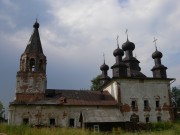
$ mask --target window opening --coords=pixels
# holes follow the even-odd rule
[[[157,119],[158,122],[162,121],[161,120],[161,116],[158,116]]]
[[[23,118],[23,124],[27,125],[28,123],[29,125],[29,119],[27,118]]]
[[[160,102],[158,101],[156,101],[156,108],[159,108],[160,106]]]
[[[54,126],[55,124],[55,119],[53,118],[51,118],[49,119],[50,125]]]
[[[145,119],[147,124],[149,121],[149,117],[146,117]]]
[[[136,109],[137,105],[136,101],[135,100],[131,102],[132,109]]]
[[[99,132],[99,125],[93,125],[94,131],[95,132]]]
[[[70,120],[69,118],[69,127],[74,127],[75,121],[72,117]]]
[[[148,109],[149,108],[149,104],[148,100],[144,100],[144,109]]]
[[[36,59],[32,58],[30,60],[30,71],[35,71],[35,60]]]

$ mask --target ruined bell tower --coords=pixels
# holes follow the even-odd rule
[[[16,78],[16,100],[21,102],[29,102],[37,100],[42,99],[44,98],[45,92],[47,86],[46,71],[46,57],[43,53],[43,50],[41,44],[38,28],[39,28],[39,24],[36,19],[36,21],[33,26],[34,28],[34,30],[30,38],[26,48],[24,52],[21,56],[20,61],[20,69],[17,73]]]

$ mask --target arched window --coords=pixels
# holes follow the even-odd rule
[[[39,62],[39,70],[41,70],[42,72],[43,68],[43,61],[42,58]]]
[[[35,69],[35,60],[36,59],[32,58],[30,60],[30,71],[34,71]]]

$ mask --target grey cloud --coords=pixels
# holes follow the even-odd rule
[[[15,28],[9,28],[7,32],[4,27],[10,26],[10,24],[4,24],[0,25],[0,29],[2,29],[4,33],[1,32],[0,37],[1,41],[0,48],[1,46],[0,54],[3,65],[3,72],[1,71],[0,81],[8,83],[1,88],[5,93],[5,95],[11,95],[10,97],[14,97],[15,79],[15,74],[18,69],[20,56],[23,52],[32,32],[32,26],[38,13],[39,19],[41,40],[45,54],[47,57],[47,68],[48,88],[69,88],[76,89],[81,88],[90,89],[90,80],[100,73],[99,67],[103,61],[102,55],[104,51],[106,55],[106,63],[110,66],[114,64],[115,60],[113,55],[113,51],[116,47],[116,36],[118,33],[120,37],[119,41],[120,45],[126,41],[125,29],[129,28],[129,39],[137,45],[135,51],[137,58],[141,61],[140,65],[144,73],[149,76],[152,76],[151,69],[154,63],[151,55],[155,49],[152,41],[155,35],[158,39],[158,48],[164,55],[162,61],[164,65],[168,67],[168,75],[177,78],[176,85],[180,84],[179,76],[176,73],[180,67],[177,63],[180,54],[178,50],[180,50],[180,41],[178,36],[180,35],[179,14],[180,6],[177,1],[172,1],[169,3],[166,1],[158,0],[160,1],[138,0],[135,4],[132,0],[125,4],[125,1],[114,1],[102,0],[104,1],[91,0],[83,1],[85,0],[74,1],[66,0],[62,1],[56,0],[51,1],[47,0],[43,2],[39,0],[37,1],[34,0],[30,2],[20,0],[20,1],[12,3],[17,5],[16,13],[12,15],[12,11],[4,12],[4,16],[8,16],[15,24]],[[0,95],[0,99],[11,101],[10,98],[3,99],[5,98]],[[111,76],[111,71],[109,71],[109,75]],[[2,35],[7,36],[5,39]],[[9,50],[13,48],[13,52]],[[167,8],[171,10],[166,11]],[[0,23],[5,23],[1,21]]]

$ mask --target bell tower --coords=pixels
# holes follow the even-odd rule
[[[28,102],[36,100],[43,99],[45,94],[46,86],[47,88],[46,69],[46,57],[43,53],[43,50],[41,44],[38,28],[39,28],[39,24],[36,19],[36,21],[33,26],[34,28],[34,30],[30,38],[26,48],[24,52],[21,56],[20,61],[20,69],[17,73],[16,78],[16,99],[17,101]]]

